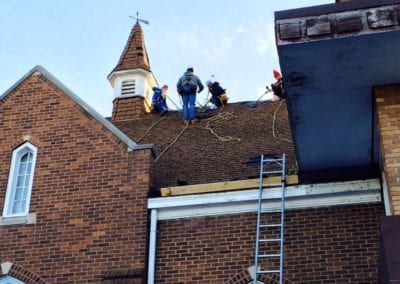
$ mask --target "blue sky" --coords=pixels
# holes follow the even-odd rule
[[[160,85],[167,84],[171,86],[169,95],[176,104],[181,105],[175,90],[175,83],[188,66],[194,66],[196,74],[205,82],[212,74],[227,89],[231,102],[255,100],[263,94],[266,85],[273,82],[272,70],[279,67],[274,38],[274,11],[332,3],[335,1],[319,0],[298,1],[294,0],[271,1],[267,0],[170,0],[166,1],[156,0],[115,0],[111,1],[99,0],[0,0],[0,95],[4,92],[36,65],[42,65],[59,80],[104,116],[111,116],[113,95],[111,87],[106,77],[115,66],[124,47],[135,21],[127,16],[139,13],[139,17],[148,20],[151,24],[142,26],[152,71]],[[204,103],[207,94],[204,90],[198,97],[198,103]]]

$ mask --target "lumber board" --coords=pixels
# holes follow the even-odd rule
[[[192,194],[203,193],[208,193],[226,191],[246,189],[254,189],[259,187],[259,179],[250,179],[246,180],[231,181],[212,183],[181,186],[173,187],[169,187],[161,188],[161,196],[172,196]],[[263,184],[275,184],[281,182],[281,177],[277,176],[275,177],[268,177],[263,179]],[[291,185],[298,184],[298,175],[287,175],[286,178],[286,185]]]

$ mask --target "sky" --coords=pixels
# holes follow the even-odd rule
[[[136,20],[129,18],[139,12],[139,18],[149,21],[149,25],[141,24],[144,33],[145,43],[149,58],[151,70],[160,86],[167,83],[170,87],[168,95],[173,102],[167,102],[170,108],[182,107],[175,87],[177,81],[189,65],[194,67],[196,73],[204,83],[213,75],[227,91],[231,102],[258,100],[264,93],[265,87],[274,81],[272,69],[280,70],[278,56],[276,51],[274,29],[274,11],[334,3],[334,0],[282,0],[278,1],[264,0],[116,0],[0,0],[0,96],[36,65],[41,65],[66,86],[102,115],[108,117],[112,112],[113,90],[106,77],[116,65]],[[204,104],[208,93],[204,91],[197,96],[198,103]]]

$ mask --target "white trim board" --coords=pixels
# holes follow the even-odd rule
[[[258,189],[214,193],[189,195],[172,197],[164,197],[150,198],[148,201],[148,209],[158,209],[158,220],[178,219],[196,217],[256,212],[258,199]],[[381,185],[379,179],[371,179],[346,182],[342,182],[319,184],[290,186],[286,187],[286,209],[296,209],[311,208],[341,205],[372,203],[381,202]],[[281,188],[273,188],[269,189],[265,189],[263,206],[266,206],[272,210],[278,209],[280,205]]]

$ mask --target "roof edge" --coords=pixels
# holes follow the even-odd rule
[[[157,220],[171,220],[187,218],[227,215],[246,213],[252,213],[257,211],[257,204],[259,197],[259,190],[256,186],[254,189],[248,189],[236,191],[220,192],[188,195],[182,196],[157,197],[148,199],[147,208],[151,210],[157,210]],[[356,205],[382,202],[380,179],[369,179],[367,180],[357,180],[346,182],[288,186],[285,190],[286,202],[285,209],[290,210],[307,209],[336,206],[341,205]],[[281,205],[282,187],[269,188],[269,195],[263,198],[263,202],[271,210],[279,210]]]
[[[365,0],[363,1],[353,1],[336,3],[332,3],[314,6],[286,10],[276,11],[275,14],[275,20],[280,20],[296,18],[326,14],[366,8],[370,8],[380,6],[396,4],[400,4],[400,0]]]
[[[118,70],[112,70],[107,76],[107,80],[108,78],[109,82],[114,75],[118,75],[126,73],[135,72],[133,71],[138,71],[142,72],[146,74],[150,74],[150,73],[154,75],[152,71],[141,67],[137,67],[139,68],[134,68]]]
[[[44,76],[50,81],[58,88],[72,99],[76,103],[86,111],[94,118],[104,126],[110,131],[122,142],[127,145],[130,149],[134,150],[151,149],[155,156],[155,150],[153,144],[145,144],[139,145],[131,139],[117,127],[107,120],[94,109],[54,76],[41,65],[37,65],[29,71],[20,79],[15,83],[0,96],[0,100],[2,100],[6,97],[18,86],[30,76],[36,72],[38,72]]]

